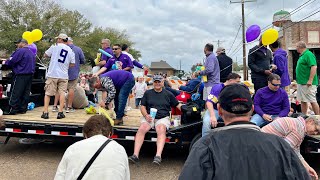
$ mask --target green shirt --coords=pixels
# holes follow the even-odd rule
[[[308,49],[303,52],[298,60],[296,68],[296,79],[298,84],[306,85],[309,79],[311,68],[313,66],[317,66],[317,63],[315,55],[310,51]],[[313,79],[312,85],[318,85],[318,80],[317,73],[316,73]]]

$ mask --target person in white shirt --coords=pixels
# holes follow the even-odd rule
[[[66,150],[59,165],[54,180],[66,180],[77,179],[87,164],[93,156],[98,150],[109,138],[112,134],[113,130],[111,125],[105,116],[99,115],[94,115],[85,123],[83,128],[83,132],[85,139],[75,143],[69,147]],[[110,179],[115,180],[129,180],[130,176],[129,165],[126,152],[124,148],[119,144],[115,141],[111,140],[102,150],[100,154],[96,158],[88,169],[86,173],[84,174],[83,179],[89,180],[106,180]]]
[[[67,47],[68,37],[66,34],[60,34],[56,38],[57,44],[53,45],[45,52],[44,57],[51,57],[50,63],[48,68],[46,84],[45,85],[44,111],[40,118],[49,119],[48,107],[50,100],[50,96],[55,96],[57,91],[60,95],[60,104],[58,113],[57,118],[58,119],[64,118],[63,110],[65,99],[65,94],[67,90],[68,78],[68,71],[69,67],[73,67],[75,63],[75,55],[71,48],[68,45]]]
[[[133,91],[135,98],[135,104],[137,110],[139,106],[142,98],[145,92],[148,88],[146,83],[144,82],[144,78],[142,77],[138,77],[138,82],[135,83],[135,85],[132,90],[133,90]]]

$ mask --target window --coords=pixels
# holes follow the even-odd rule
[[[308,31],[308,43],[320,43],[319,38],[319,31]]]

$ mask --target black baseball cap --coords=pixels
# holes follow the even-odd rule
[[[28,41],[24,39],[21,38],[16,41],[13,42],[16,44],[17,44],[21,42],[28,43]]]
[[[221,92],[218,99],[218,102],[223,109],[228,112],[236,114],[243,114],[249,112],[252,108],[253,101],[252,100],[249,90],[245,85],[241,84],[232,84],[224,87]],[[242,105],[245,107],[240,109],[236,107],[240,107],[236,105]]]

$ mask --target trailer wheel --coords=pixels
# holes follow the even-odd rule
[[[201,132],[200,134],[199,132],[198,134],[194,136],[194,137],[190,143],[189,149],[189,153],[190,153],[193,146],[202,136]]]

